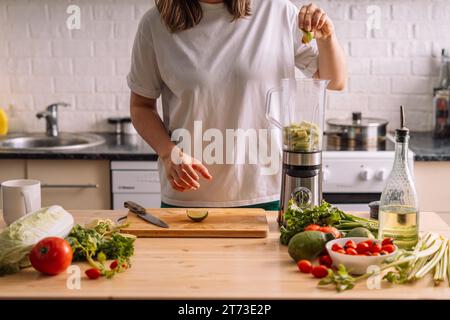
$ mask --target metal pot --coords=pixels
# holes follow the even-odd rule
[[[352,119],[331,119],[327,120],[329,130],[326,133],[328,137],[328,143],[340,144],[342,146],[361,146],[369,148],[377,146],[385,142],[387,130],[388,121],[380,118],[363,118],[361,112],[352,112]]]

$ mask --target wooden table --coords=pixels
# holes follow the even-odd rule
[[[16,274],[0,278],[0,298],[55,298],[59,299],[74,298],[90,299],[94,298],[107,299],[224,299],[397,299],[450,299],[450,290],[447,283],[435,288],[429,277],[413,285],[391,285],[383,282],[382,289],[376,290],[369,290],[364,282],[359,283],[354,290],[338,293],[332,289],[318,288],[316,279],[298,272],[295,263],[289,258],[286,247],[280,245],[275,212],[268,212],[270,228],[269,237],[264,239],[201,239],[163,238],[137,239],[132,268],[111,280],[103,279],[93,281],[86,278],[83,271],[87,268],[86,264],[78,264],[82,270],[81,289],[68,289],[66,284],[69,276],[65,273],[52,277],[41,275],[30,267]],[[422,231],[434,230],[450,237],[450,227],[435,213],[422,213],[420,223]],[[71,211],[78,221],[82,222],[89,218],[100,216],[110,217],[118,212],[106,211]]]

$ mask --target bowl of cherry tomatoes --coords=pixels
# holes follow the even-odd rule
[[[382,240],[378,240],[361,237],[351,237],[349,238],[341,238],[330,241],[326,244],[326,248],[332,260],[335,267],[339,266],[341,264],[345,266],[349,273],[356,274],[354,275],[364,274],[369,271],[368,268],[371,266],[379,266],[386,259],[395,255],[398,251],[398,249],[391,238],[386,238]]]

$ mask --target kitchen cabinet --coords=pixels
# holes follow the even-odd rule
[[[24,160],[17,160],[13,159],[15,160],[0,160],[0,183],[7,180],[18,179],[22,179],[26,177],[26,161]],[[2,207],[2,203],[1,194],[0,197],[0,208]]]
[[[421,211],[432,211],[440,213],[450,213],[450,161],[416,161],[414,170],[415,174],[416,186],[419,198],[419,203]]]
[[[40,180],[42,184],[42,206],[57,204],[61,205],[66,209],[110,209],[110,174],[109,161],[97,160],[28,160],[26,164],[27,178]]]

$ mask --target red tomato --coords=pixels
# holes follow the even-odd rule
[[[374,243],[373,240],[370,239],[368,240],[363,241],[368,244],[369,248],[372,247]]]
[[[344,248],[338,243],[334,243],[332,246],[332,251],[336,251],[341,250]]]
[[[390,244],[393,244],[393,239],[391,238],[385,238],[384,240],[383,238],[382,245],[382,246]]]
[[[372,252],[372,256],[380,256],[380,252]]]
[[[369,249],[369,244],[365,242],[361,242],[357,244],[357,249],[356,249],[359,254],[365,254]]]
[[[346,251],[344,249],[340,249],[335,252],[339,253],[346,254]]]
[[[91,268],[87,270],[86,269],[85,273],[88,277],[90,279],[98,279],[101,275],[101,271],[99,269],[95,268]]]
[[[323,265],[318,265],[320,266],[314,266],[312,270],[312,273],[314,277],[319,278],[323,278],[327,276],[328,274],[328,269],[327,267]]]
[[[386,245],[384,245],[382,246],[382,250],[387,251],[385,252],[391,253],[395,251],[395,249],[394,245],[390,244]]]
[[[305,231],[317,231],[322,227],[316,224],[311,224],[304,228]]]
[[[312,265],[310,261],[306,260],[300,260],[297,264],[299,271],[303,273],[310,273],[312,269]]]
[[[322,265],[326,266],[327,267],[331,267],[332,263],[332,260],[330,256],[328,255],[323,255],[319,257],[319,264]]]
[[[380,253],[380,255],[386,255],[389,253],[387,251],[383,250],[381,250]]]
[[[347,249],[349,248],[356,249],[356,247],[357,247],[355,242],[352,240],[348,240],[345,244],[345,248]]]
[[[364,255],[367,256],[372,256],[372,253],[369,251],[367,251],[367,253],[366,251]]]
[[[320,227],[318,231],[320,231],[324,233],[331,233],[336,238],[340,238],[341,236],[340,232],[335,228],[330,226],[322,226],[324,227]]]
[[[359,253],[353,248],[347,248],[345,253],[349,255],[356,255]]]
[[[370,249],[371,252],[373,253],[377,253],[381,251],[381,245],[376,243],[374,243],[374,244]]]
[[[110,265],[110,269],[114,269],[117,268],[118,264],[118,262],[119,261],[115,260],[113,261],[112,261]]]
[[[56,275],[66,270],[72,261],[73,255],[72,248],[66,240],[58,237],[47,237],[38,242],[31,250],[29,258],[32,265],[37,271],[50,275]]]

